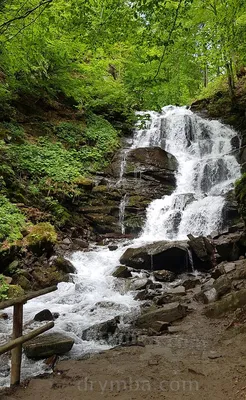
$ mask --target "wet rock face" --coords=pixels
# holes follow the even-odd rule
[[[175,303],[166,304],[162,307],[161,308],[157,308],[156,310],[144,313],[138,318],[136,322],[136,326],[139,328],[151,328],[151,326],[156,324],[157,321],[168,322],[172,322],[181,319],[187,315],[187,308],[179,303],[177,302],[173,302]]]
[[[82,338],[84,340],[88,340],[86,341],[93,340],[101,340],[108,341],[111,337],[117,333],[118,333],[118,325],[120,321],[118,317],[116,317],[112,319],[102,323],[94,325],[91,327],[83,331]]]
[[[208,238],[202,236],[198,237],[194,237],[193,235],[188,235],[189,241],[188,243],[192,251],[192,254],[195,267],[200,270],[207,270],[213,267],[214,261],[214,254],[215,250],[213,245],[212,244],[208,239]]]
[[[49,334],[41,335],[29,341],[23,345],[24,351],[28,358],[37,359],[47,358],[56,355],[60,355],[64,354],[68,352],[73,348],[74,340],[63,334],[59,333],[51,333]]]
[[[120,260],[121,263],[134,268],[139,269],[153,270],[155,271],[164,269],[176,273],[180,273],[188,270],[189,266],[188,246],[186,241],[166,242],[168,241],[161,241],[148,245],[137,248],[128,248],[122,256]]]
[[[178,163],[175,157],[171,154],[164,150],[159,147],[148,147],[144,148],[139,148],[130,150],[126,157],[126,163],[124,172],[125,176],[130,176],[135,174],[138,172],[142,174],[150,175],[155,176],[160,180],[165,179],[172,175],[177,169]],[[117,153],[114,158],[109,168],[106,172],[111,176],[118,179],[120,175],[121,163],[122,158],[120,153]]]

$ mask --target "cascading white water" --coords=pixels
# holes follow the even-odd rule
[[[120,203],[119,210],[119,222],[121,229],[121,233],[124,234],[125,234],[125,226],[124,222],[125,216],[125,211],[127,203],[127,194],[125,194],[122,198]]]
[[[216,121],[207,121],[195,115],[185,108],[168,106],[163,108],[161,113],[149,112],[138,114],[145,118],[145,128],[136,129],[131,148],[154,146],[159,146],[176,156],[179,164],[177,175],[177,188],[173,194],[153,201],[148,208],[145,226],[141,238],[128,244],[134,246],[147,242],[162,239],[184,239],[188,233],[207,235],[220,227],[222,210],[224,205],[224,194],[230,189],[234,182],[240,175],[240,168],[234,156],[230,154],[231,150],[231,138],[237,134],[231,129]],[[96,247],[87,252],[76,252],[70,257],[77,270],[77,274],[73,275],[71,283],[61,283],[58,287],[58,291],[28,302],[24,307],[25,323],[33,319],[34,315],[45,308],[49,308],[51,312],[59,312],[59,316],[52,331],[63,332],[74,338],[75,344],[70,354],[71,357],[106,348],[106,344],[82,340],[82,333],[85,329],[98,323],[106,321],[120,315],[125,315],[138,311],[139,304],[130,292],[124,291],[124,287],[119,285],[119,281],[112,277],[112,272],[119,263],[119,258],[127,248],[121,244],[117,250],[111,251],[106,247]],[[44,366],[42,362],[32,362],[24,358],[22,373],[22,378],[42,373]],[[129,148],[123,155],[122,166],[118,183],[122,181]],[[11,329],[11,319],[5,328],[2,339],[6,339]],[[8,384],[8,378],[2,377],[0,368],[0,385]],[[10,315],[12,310],[6,310]]]
[[[67,334],[75,340],[73,348],[69,354],[72,357],[80,357],[88,352],[92,352],[110,348],[110,346],[102,342],[88,341],[82,340],[82,334],[84,330],[94,325],[111,319],[117,316],[136,314],[138,311],[138,302],[133,299],[133,295],[125,290],[124,284],[112,276],[112,273],[119,262],[119,259],[126,248],[121,247],[114,251],[109,251],[108,247],[97,247],[87,252],[77,252],[72,255],[70,259],[76,268],[77,274],[72,275],[72,281],[68,283],[59,283],[57,291],[46,295],[28,302],[24,307],[24,321],[25,325],[32,320],[36,313],[47,308],[52,312],[59,312],[59,317],[55,322],[55,326],[50,332],[59,332]],[[23,357],[22,379],[30,376],[34,376],[44,372],[45,365],[42,361],[38,362],[34,362]],[[6,341],[8,336],[12,329],[12,317],[5,325],[6,333],[0,332],[0,341]],[[4,377],[5,371],[1,377],[1,367],[0,370],[0,386],[9,385],[9,376]],[[7,312],[11,317],[12,309],[6,309]]]
[[[197,116],[184,107],[167,106],[163,108],[161,114],[150,113],[151,121],[148,121],[147,129],[142,129],[134,134],[133,147],[158,145],[176,157],[179,164],[176,180],[177,188],[171,196],[165,196],[152,202],[147,210],[147,216],[141,240],[150,241],[162,239],[172,240],[187,239],[187,234],[200,235],[207,235],[220,228],[222,212],[225,200],[223,195],[231,189],[235,181],[240,175],[240,167],[231,151],[232,151],[231,140],[236,134],[233,130],[217,121],[207,121]]]

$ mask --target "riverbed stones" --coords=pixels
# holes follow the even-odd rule
[[[154,271],[153,275],[156,280],[162,282],[173,282],[175,280],[176,276],[173,272],[166,270],[160,270],[158,271]]]
[[[130,270],[129,272],[129,269],[125,266],[120,266],[112,273],[113,277],[120,278],[130,278],[132,275]]]
[[[235,232],[236,233],[232,233],[219,236],[218,238],[214,240],[215,245],[218,253],[224,262],[225,261],[233,261],[238,260],[238,259],[241,254],[241,249],[240,251],[241,243],[240,245],[241,237],[241,233]]]
[[[177,302],[173,302],[175,303],[166,304],[160,308],[147,312],[141,315],[136,321],[136,326],[139,328],[152,328],[152,325],[156,323],[156,321],[171,322],[175,321],[176,320],[181,319],[187,315],[187,307],[184,306]]]
[[[27,357],[33,359],[39,359],[46,358],[50,357],[54,355],[62,355],[69,352],[72,348],[74,343],[73,339],[61,333],[56,332],[52,333],[41,335],[29,341],[23,345],[24,351]]]
[[[245,306],[246,302],[246,289],[242,289],[238,291],[230,293],[224,297],[220,300],[211,304],[211,305],[207,306],[205,310],[205,315],[208,317],[214,318],[219,317],[229,312],[235,311],[238,308]]]
[[[108,341],[114,334],[118,332],[118,325],[120,321],[119,317],[116,317],[112,319],[92,326],[83,331],[82,335],[82,339],[87,341],[92,340],[101,340]]]
[[[45,309],[41,311],[34,316],[34,320],[37,321],[41,322],[44,321],[52,321],[54,320],[54,316],[52,314],[49,309]]]
[[[184,286],[186,290],[189,290],[194,288],[201,283],[200,279],[196,278],[189,278],[187,279],[182,282],[182,286]]]
[[[57,256],[52,258],[51,265],[54,265],[57,269],[62,271],[67,274],[68,273],[76,273],[76,269],[72,263],[69,260],[62,256]]]
[[[189,234],[188,236],[189,240],[188,244],[192,251],[193,260],[195,265],[196,269],[207,270],[211,268],[212,268],[214,260],[214,247],[208,238],[202,236],[196,237],[192,236],[194,235]]]
[[[186,293],[186,291],[185,287],[180,285],[181,286],[178,286],[174,288],[168,289],[167,292],[168,293],[176,295],[184,296]]]
[[[159,241],[152,244],[147,245],[136,248],[128,248],[125,252],[120,259],[120,262],[125,265],[138,269],[142,269],[151,270],[155,271],[164,269],[176,273],[180,273],[188,270],[190,266],[188,254],[188,245],[186,241],[175,241],[171,242],[165,241]]]

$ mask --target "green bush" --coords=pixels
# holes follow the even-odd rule
[[[68,122],[63,122],[56,126],[54,132],[57,137],[70,145],[74,146],[85,143],[85,139],[83,137],[83,131],[81,125]]]
[[[14,204],[11,204],[9,200],[4,196],[0,195],[0,241],[8,240],[11,243],[17,240],[22,238],[21,230],[25,225],[25,217]]]
[[[26,173],[32,178],[40,178],[46,176],[57,182],[72,182],[77,177],[81,175],[81,163],[75,159],[77,155],[76,150],[66,150],[60,142],[55,143],[49,142],[47,138],[40,138],[37,144],[27,143],[18,146],[14,145],[9,148],[9,153],[17,170]]]
[[[8,297],[9,285],[6,283],[5,278],[1,273],[0,276],[0,301],[2,301],[8,299]]]

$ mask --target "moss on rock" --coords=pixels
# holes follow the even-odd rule
[[[25,294],[24,290],[21,286],[17,285],[9,285],[8,291],[7,295],[9,299],[20,297],[24,295]]]
[[[50,223],[46,222],[43,222],[36,225],[30,227],[28,231],[29,231],[28,235],[24,238],[24,244],[28,247],[33,251],[35,252],[39,252],[39,249],[46,250],[50,250],[56,242],[57,240],[57,234],[54,227]]]

